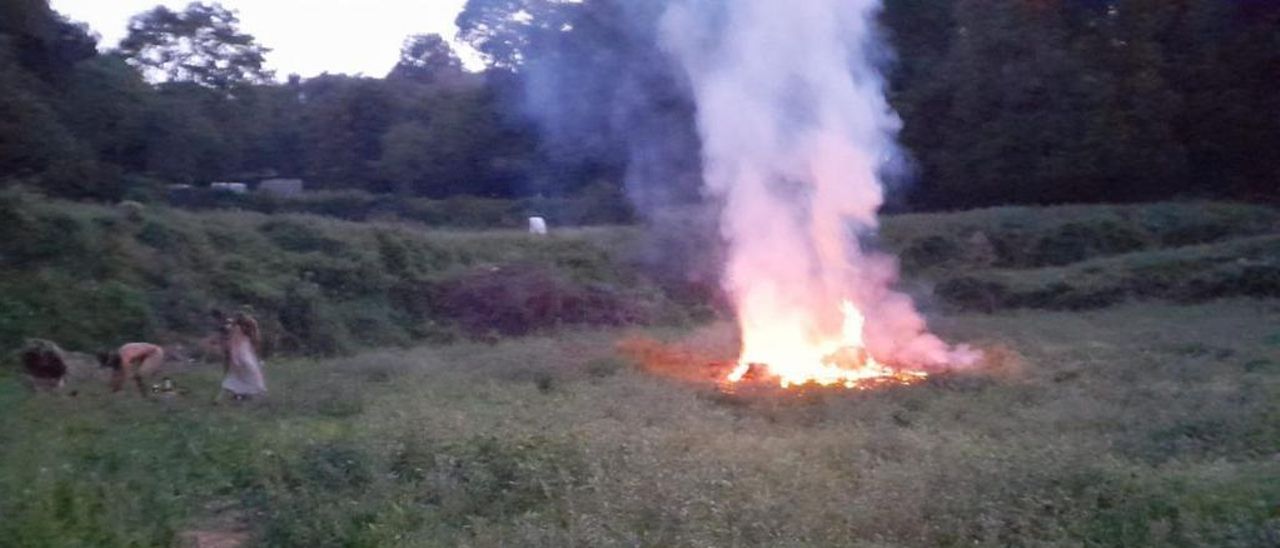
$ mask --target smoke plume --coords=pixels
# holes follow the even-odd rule
[[[896,279],[896,264],[891,258],[863,248],[858,239],[877,229],[877,212],[885,199],[880,174],[897,156],[894,139],[901,123],[886,101],[876,60],[885,57],[874,23],[880,0],[805,0],[799,3],[770,0],[672,1],[661,22],[661,43],[684,71],[696,103],[706,191],[722,204],[721,232],[729,247],[723,281],[735,304],[744,336],[744,353],[768,356],[768,349],[750,349],[754,345],[783,349],[839,337],[843,321],[840,302],[851,301],[865,319],[862,334],[867,351],[876,359],[899,367],[932,370],[973,364],[977,356],[965,347],[954,349],[926,331],[926,324],[908,297],[891,289]],[[752,341],[749,334],[769,331],[768,341]]]

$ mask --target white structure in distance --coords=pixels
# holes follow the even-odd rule
[[[535,235],[543,236],[547,234],[547,225],[545,219],[540,216],[529,217],[529,233]]]
[[[238,182],[213,182],[210,186],[211,189],[215,191],[226,192],[237,194],[245,194],[248,190],[248,186],[246,183]]]

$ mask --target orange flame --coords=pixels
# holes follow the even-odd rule
[[[742,382],[754,365],[764,366],[770,377],[775,377],[782,388],[811,384],[821,386],[841,386],[852,389],[865,389],[886,384],[909,384],[925,379],[927,373],[897,369],[878,362],[867,351],[863,340],[864,314],[850,301],[846,300],[841,303],[842,326],[838,335],[824,338],[816,338],[798,323],[782,321],[775,317],[764,320],[744,318],[742,324],[742,351],[736,367],[725,379],[729,384]]]

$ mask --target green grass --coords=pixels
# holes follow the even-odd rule
[[[817,392],[727,398],[708,388],[650,375],[628,365],[614,347],[622,332],[600,331],[372,353],[337,360],[270,362],[271,397],[263,402],[213,407],[205,399],[217,380],[211,366],[180,371],[175,378],[193,394],[166,404],[107,394],[90,378],[77,399],[25,395],[12,379],[0,381],[0,516],[0,539],[14,546],[162,545],[209,519],[210,508],[231,503],[245,515],[257,542],[267,545],[549,545],[944,545],[1265,546],[1280,535],[1280,302],[1233,300],[1198,306],[1130,305],[1089,313],[1024,312],[939,318],[934,324],[949,338],[976,342],[990,352],[992,367],[983,374],[938,378],[926,384],[867,393]],[[728,326],[714,325],[695,333],[666,330],[659,335],[692,345],[692,352],[715,353],[729,338]]]

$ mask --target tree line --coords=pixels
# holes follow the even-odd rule
[[[541,192],[530,178],[538,149],[531,125],[501,107],[517,83],[496,75],[467,73],[447,42],[435,34],[407,37],[399,64],[383,78],[326,74],[306,79],[291,76],[281,83],[263,66],[268,49],[240,30],[234,13],[216,4],[194,3],[179,12],[162,7],[135,16],[120,47],[99,54],[91,30],[52,11],[45,0],[4,0],[0,5],[0,134],[0,181],[31,186],[55,196],[101,199],[153,197],[168,184],[202,184],[277,176],[303,178],[314,188],[343,189],[433,197],[468,194],[490,197],[506,197]]]
[[[620,0],[470,0],[458,18],[459,38],[485,57],[484,71],[466,71],[447,40],[434,34],[407,37],[397,66],[382,77],[335,75],[279,79],[263,67],[268,48],[239,28],[235,13],[213,3],[194,3],[180,11],[159,7],[134,17],[125,40],[101,54],[93,31],[54,12],[45,0],[0,0],[0,185],[22,184],[59,197],[106,200],[155,198],[166,185],[280,176],[305,178],[312,187],[429,197],[565,195],[624,185],[642,205],[698,200],[700,164],[693,103],[658,42],[663,3]],[[1280,166],[1280,93],[1280,3],[1261,0],[885,0],[883,33],[894,54],[884,57],[890,100],[905,122],[901,136],[912,170],[894,195],[911,208],[948,208],[1013,203],[1132,201],[1187,196],[1276,199]]]

